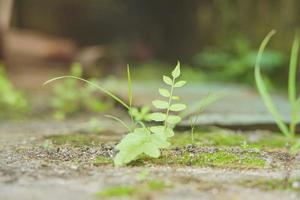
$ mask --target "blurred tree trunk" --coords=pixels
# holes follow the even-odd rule
[[[12,12],[13,0],[0,0],[0,60],[4,60],[5,58],[5,44],[4,46],[5,41],[5,37],[9,29],[10,21]]]

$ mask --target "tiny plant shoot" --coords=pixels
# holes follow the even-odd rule
[[[186,105],[179,102],[179,97],[175,95],[175,90],[185,85],[186,81],[178,80],[180,76],[180,63],[178,62],[174,70],[172,71],[171,76],[163,76],[163,80],[167,87],[158,89],[161,99],[154,100],[152,103],[157,110],[157,112],[151,113],[144,111],[145,115],[147,112],[147,121],[153,121],[158,124],[154,126],[146,126],[140,119],[145,117],[140,118],[135,114],[136,110],[132,106],[133,101],[131,76],[129,66],[127,66],[128,88],[128,99],[129,105],[113,94],[100,86],[94,83],[79,77],[71,76],[64,76],[55,78],[47,81],[43,84],[47,84],[58,79],[69,78],[77,79],[92,85],[121,104],[127,109],[132,121],[133,126],[127,124],[120,119],[114,116],[106,116],[119,122],[128,129],[128,133],[115,148],[119,151],[115,157],[114,162],[116,166],[122,166],[127,164],[134,160],[138,159],[140,155],[144,154],[150,157],[157,158],[160,156],[160,150],[170,146],[168,139],[174,135],[174,127],[182,120],[178,113],[186,109]]]
[[[179,97],[174,95],[175,88],[182,87],[186,82],[181,80],[177,81],[180,75],[180,65],[179,61],[177,65],[172,72],[172,77],[163,76],[163,80],[168,88],[160,88],[159,93],[164,100],[155,100],[152,102],[153,106],[161,112],[154,112],[149,115],[150,120],[161,123],[160,125],[156,126],[147,127],[141,122],[141,127],[137,127],[124,138],[116,147],[119,151],[114,160],[115,166],[121,166],[130,162],[138,158],[139,155],[145,154],[151,157],[156,158],[160,156],[160,149],[169,147],[170,145],[167,139],[174,135],[173,129],[177,123],[181,122],[181,118],[174,113],[184,110],[187,105],[176,102],[178,103],[173,103],[173,101],[178,101]]]
[[[269,111],[272,115],[276,122],[278,127],[283,134],[287,137],[294,138],[296,131],[296,126],[299,120],[298,112],[299,112],[300,101],[300,97],[297,97],[296,88],[296,81],[297,61],[299,46],[299,40],[297,34],[293,42],[291,53],[289,70],[288,89],[288,95],[291,108],[291,120],[289,126],[284,123],[283,118],[280,114],[275,106],[263,80],[260,70],[260,65],[264,50],[271,37],[276,33],[273,29],[264,39],[261,44],[258,53],[256,61],[255,70],[255,79],[258,90],[265,104]],[[291,147],[291,151],[294,151],[300,147],[300,140],[295,145]]]

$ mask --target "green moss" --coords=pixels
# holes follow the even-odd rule
[[[62,145],[69,144],[73,146],[82,146],[95,145],[100,143],[100,139],[99,136],[90,134],[73,134],[71,135],[55,135],[46,137],[45,140],[51,140],[54,145]]]
[[[165,150],[159,158],[150,158],[144,155],[140,157],[141,158],[133,162],[129,165],[134,166],[144,166],[145,164],[156,165],[167,165],[190,166],[204,167],[227,168],[245,169],[266,168],[266,162],[259,153],[251,152],[233,152],[225,150],[220,150],[213,152],[203,152],[195,153],[183,152],[179,151],[179,153],[172,150]],[[98,156],[92,163],[97,166],[98,165],[102,165],[113,164],[113,159],[108,157],[102,156]]]
[[[291,179],[287,180],[281,179],[257,179],[253,180],[246,180],[239,183],[241,185],[245,187],[254,188],[258,188],[265,191],[276,190],[288,190],[300,192],[300,180],[298,179]]]
[[[136,189],[134,187],[130,186],[115,186],[117,187],[113,187],[105,189],[95,194],[99,197],[119,197],[130,196],[136,193]]]
[[[93,162],[94,165],[99,166],[97,165],[102,165],[113,164],[113,162],[112,158],[107,157],[103,156],[97,156]]]
[[[150,181],[147,183],[149,190],[158,191],[160,191],[167,188],[171,187],[171,185],[167,184],[163,181],[157,181],[151,180],[153,181]]]
[[[262,137],[259,141],[250,143],[249,144],[250,147],[265,148],[284,148],[295,143],[296,141],[296,139],[294,140],[290,138],[288,138],[282,135],[272,134],[271,136],[271,134],[265,137]]]
[[[97,196],[101,198],[117,197],[136,196],[140,196],[138,197],[147,196],[150,192],[157,191],[161,191],[167,188],[171,187],[172,186],[168,184],[163,181],[157,180],[158,181],[151,180],[153,181],[145,182],[141,182],[137,184],[134,186],[117,186],[108,188],[96,193]]]
[[[194,133],[194,139],[192,142],[191,134],[177,134],[177,135],[173,137],[171,142],[174,147],[180,147],[185,146],[188,144],[193,144],[197,146],[238,146],[242,144],[246,139],[246,136],[240,134],[226,133],[205,133],[198,132]]]
[[[245,134],[225,132],[218,133],[210,132],[195,132],[194,135],[194,140],[191,139],[191,134],[187,134],[185,133],[181,134],[177,134],[172,138],[171,142],[174,147],[183,147],[189,144],[193,144],[193,145],[201,147],[206,146],[229,147],[235,146],[238,147],[242,147],[248,149],[254,148],[259,149],[263,149],[284,148],[295,143],[296,139],[292,139],[275,133],[269,134],[261,134],[257,140],[253,141],[250,134]]]
[[[206,152],[194,153],[184,152],[180,154],[173,154],[169,151],[165,151],[162,156],[156,159],[149,158],[143,157],[137,161],[132,163],[132,165],[143,165],[147,163],[149,164],[162,165],[175,165],[192,166],[205,167],[228,168],[235,168],[239,169],[244,168],[262,168],[266,167],[266,161],[261,157],[259,153],[249,152],[239,153],[222,150],[210,153]]]

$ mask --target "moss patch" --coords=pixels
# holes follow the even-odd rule
[[[206,167],[229,168],[235,168],[239,169],[248,168],[262,168],[269,167],[266,161],[266,154],[260,153],[263,151],[267,152],[273,149],[281,153],[287,143],[292,144],[295,142],[283,136],[276,134],[257,133],[251,134],[244,134],[224,131],[219,133],[208,132],[201,133],[197,131],[194,135],[194,140],[191,142],[191,135],[184,133],[175,135],[171,140],[172,145],[171,149],[163,150],[161,155],[158,159],[153,159],[142,155],[138,160],[131,163],[131,165],[170,165],[189,166]],[[90,163],[96,165],[112,165],[113,161],[111,157],[107,157],[112,155],[115,143],[108,144],[108,141],[117,141],[115,136],[105,136],[97,134],[73,134],[71,135],[57,135],[45,137],[42,146],[46,149],[50,149],[58,145],[69,145],[72,147],[90,147],[94,145],[94,148],[99,148],[103,153]],[[277,166],[273,163],[278,161],[277,156],[272,159],[272,166]],[[267,153],[267,156],[271,156],[273,158],[273,155]]]
[[[222,150],[214,152],[196,152],[198,153],[183,152],[179,154],[168,152],[164,152],[162,156],[156,159],[146,158],[142,158],[138,161],[144,164],[149,163],[160,165],[168,164],[171,165],[177,165],[190,166],[205,167],[228,168],[239,168],[237,169],[246,168],[264,168],[266,165],[266,161],[257,153],[251,153],[247,152],[243,153],[239,153]]]
[[[102,143],[115,143],[115,142],[120,140],[120,136],[118,135],[113,135],[109,133],[105,134],[92,134],[76,133],[78,134],[58,135],[47,136],[43,138],[43,141],[50,141],[54,145],[70,145],[76,147],[87,146],[98,145]]]
[[[140,196],[145,196],[150,193],[154,191],[161,191],[172,186],[163,181],[157,181],[151,180],[153,181],[143,182],[139,183],[133,186],[120,186],[110,187],[96,193],[96,196],[100,198],[120,197],[137,196],[142,197]]]
[[[90,134],[73,134],[71,135],[55,135],[46,137],[45,139],[50,140],[51,140],[54,145],[63,145],[68,144],[74,146],[83,146],[99,144],[101,141],[99,136]]]
[[[224,168],[247,169],[264,168],[267,166],[266,162],[259,153],[251,152],[238,152],[227,150],[219,150],[208,152],[206,151],[210,149],[203,149],[203,151],[198,149],[201,152],[189,152],[182,149],[178,149],[176,150],[164,150],[159,158],[150,158],[146,156],[141,156],[139,160],[134,161],[129,165],[133,166],[156,165],[167,165],[188,166],[207,167]],[[93,162],[93,164],[98,165],[102,165],[113,164],[112,158],[108,158],[103,156],[98,156]]]
[[[191,134],[177,134],[171,139],[172,147],[183,147],[189,144],[192,144],[196,146],[208,146],[227,147],[238,146],[244,148],[250,149],[252,148],[265,149],[284,148],[290,145],[295,144],[296,139],[291,139],[281,135],[273,133],[267,134],[264,133],[260,134],[254,139],[252,134],[243,133],[243,134],[239,133],[229,132],[195,132],[194,135],[194,140],[192,140]]]
[[[246,140],[246,136],[240,134],[226,133],[207,133],[198,132],[194,133],[194,140],[192,140],[191,134],[183,133],[185,134],[176,134],[171,140],[172,146],[177,147],[182,147],[187,145],[188,144],[192,144],[198,146],[239,146]]]
[[[104,165],[113,164],[113,162],[112,158],[103,156],[98,156],[93,160],[93,164],[96,166]]]
[[[118,186],[114,187],[111,187],[103,190],[95,194],[99,197],[121,197],[133,195],[135,192],[136,194],[136,189],[134,187],[130,186]]]
[[[279,179],[256,179],[254,180],[248,180],[238,183],[241,185],[245,187],[254,188],[258,188],[265,191],[278,190],[288,190],[293,191],[300,192],[300,180],[298,179],[291,179],[287,180]]]

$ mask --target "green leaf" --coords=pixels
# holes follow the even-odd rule
[[[152,157],[156,158],[160,156],[160,148],[165,148],[169,146],[170,144],[164,138],[160,138],[156,135],[155,134],[151,134],[146,128],[136,128],[133,132],[126,135],[125,137],[115,148],[119,150],[119,152],[114,159],[114,162],[116,166],[122,166],[138,158],[138,156],[144,153],[145,154],[151,157]]]
[[[172,74],[173,78],[176,78],[180,76],[180,62],[178,61],[176,66],[174,70],[173,69]]]
[[[149,116],[151,120],[156,121],[164,121],[166,118],[166,114],[157,112],[155,113],[151,113]]]
[[[182,81],[177,81],[179,82],[175,83],[174,87],[178,88],[184,86],[186,83],[186,81],[180,80]]]
[[[167,122],[167,123],[172,124],[176,124],[180,122],[181,120],[181,118],[179,116],[171,115],[169,117],[168,115]]]
[[[167,76],[163,76],[163,81],[167,84],[172,86],[173,84],[173,82],[171,78]]]
[[[166,89],[160,88],[159,91],[160,95],[164,97],[170,97],[170,92]]]
[[[156,108],[161,109],[165,109],[169,107],[169,105],[167,101],[158,100],[154,100],[152,103]]]
[[[144,152],[143,151],[140,147],[142,146],[148,142],[149,133],[142,128],[136,128],[133,133],[130,133],[125,136],[122,140],[115,148],[121,151],[116,155],[117,156],[114,158],[114,162],[116,166],[121,166],[128,163],[137,158],[137,156]]]
[[[150,131],[154,133],[155,134],[159,135],[160,137],[164,137],[166,138],[174,136],[174,133],[172,129],[171,128],[167,128],[163,126],[152,126],[151,128],[150,126]]]
[[[186,105],[184,104],[173,104],[172,106],[171,104],[170,110],[173,111],[177,111],[175,112],[181,111],[185,109],[186,109]]]

